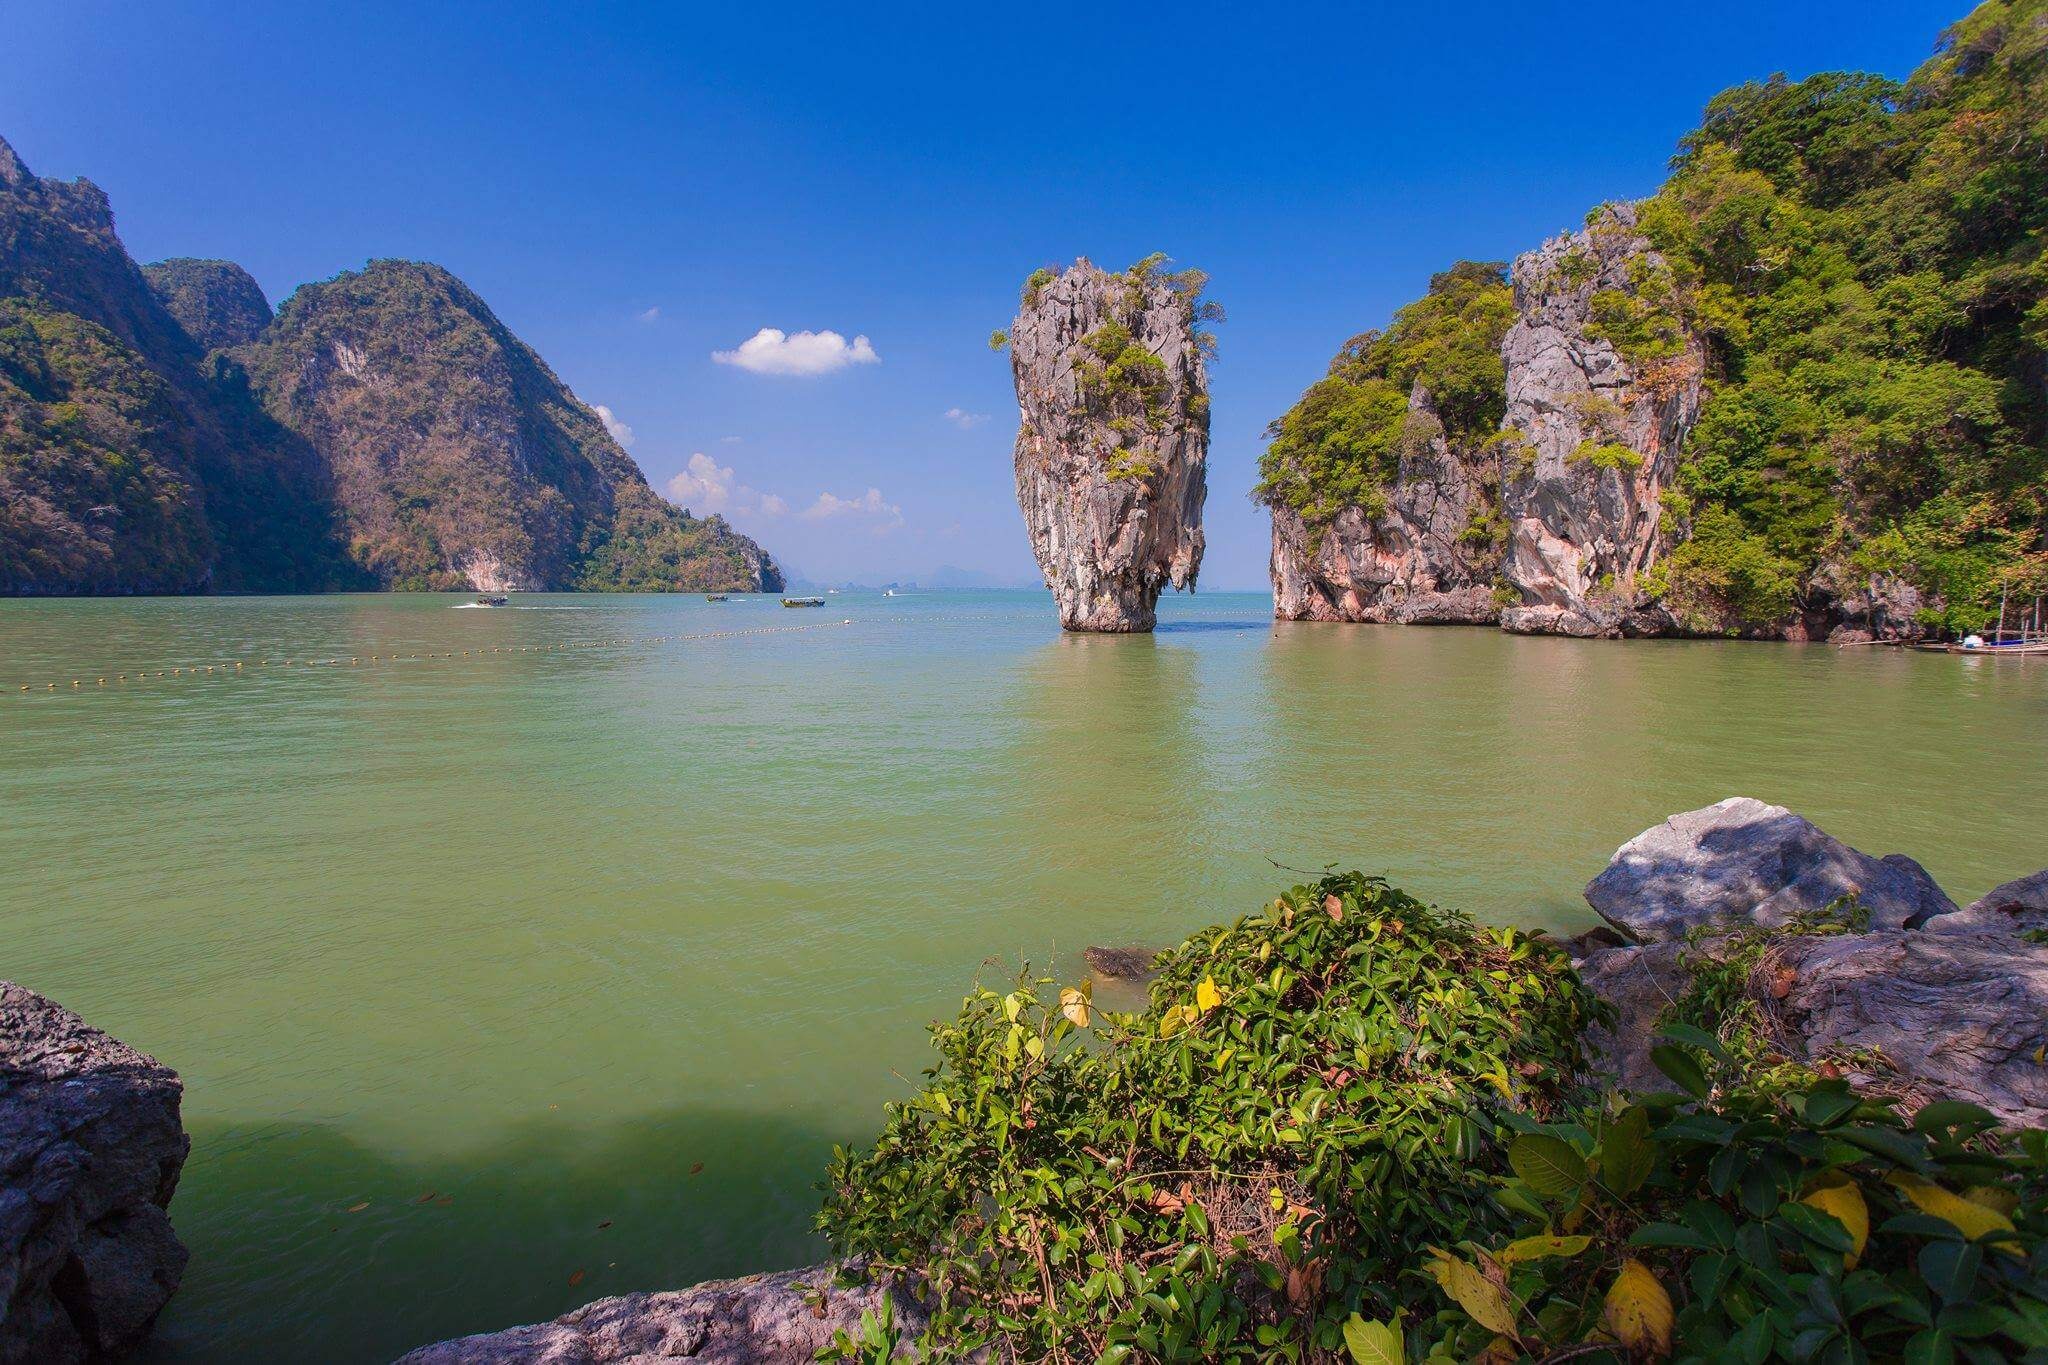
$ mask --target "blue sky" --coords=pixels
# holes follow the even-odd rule
[[[1579,221],[1594,202],[1653,190],[1676,140],[1715,91],[1749,77],[1849,67],[1905,75],[1965,6],[1895,1],[1622,7],[1481,3],[1439,6],[949,6],[101,3],[12,0],[0,9],[0,130],[40,175],[86,176],[108,189],[132,254],[222,256],[242,262],[273,298],[381,255],[433,259],[465,278],[583,396],[632,429],[631,451],[658,487],[680,474],[695,507],[714,500],[781,557],[818,579],[916,577],[948,563],[1020,580],[1036,577],[1010,484],[1015,413],[1006,360],[985,349],[1030,269],[1080,255],[1117,267],[1156,249],[1208,270],[1229,315],[1214,371],[1206,588],[1265,587],[1266,517],[1248,501],[1265,424],[1317,376],[1346,337],[1377,324],[1455,258],[1504,259]],[[867,354],[827,374],[766,374],[717,360],[765,328],[867,338]]]

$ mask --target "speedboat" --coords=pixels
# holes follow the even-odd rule
[[[508,597],[501,595],[486,595],[478,595],[473,605],[480,607],[504,607],[508,605]]]

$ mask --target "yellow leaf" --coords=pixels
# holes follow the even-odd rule
[[[1088,997],[1080,990],[1069,987],[1061,990],[1061,1006],[1063,1015],[1078,1027],[1087,1029],[1090,1024],[1090,1011]]]
[[[1400,1365],[1405,1359],[1405,1340],[1398,1319],[1385,1322],[1369,1321],[1354,1312],[1343,1326],[1343,1336],[1354,1365]]]
[[[1963,1192],[1963,1198],[2010,1217],[2018,1208],[2018,1195],[2014,1190],[2004,1187],[1979,1185],[1970,1187]]]
[[[1591,1237],[1583,1235],[1574,1236],[1534,1235],[1511,1242],[1497,1253],[1497,1259],[1504,1265],[1512,1265],[1525,1261],[1556,1257],[1570,1257],[1578,1255],[1590,1245]]]
[[[1502,1289],[1471,1263],[1440,1250],[1432,1249],[1431,1273],[1445,1292],[1480,1326],[1492,1332],[1514,1336],[1513,1312]]]
[[[1835,1218],[1851,1235],[1853,1246],[1844,1263],[1847,1268],[1854,1268],[1866,1245],[1869,1229],[1869,1214],[1867,1204],[1859,1189],[1853,1182],[1846,1180],[1809,1191],[1799,1201]]]
[[[1167,1010],[1162,1016],[1159,1022],[1158,1029],[1159,1036],[1163,1039],[1169,1037],[1178,1030],[1182,1022],[1181,1011],[1176,1007]]]
[[[1199,1013],[1205,1015],[1222,1004],[1222,995],[1211,976],[1206,976],[1196,988],[1196,1006]]]
[[[1618,1341],[1633,1352],[1649,1354],[1660,1357],[1668,1355],[1671,1349],[1674,1314],[1673,1306],[1668,1294],[1650,1270],[1637,1260],[1628,1259],[1604,1298],[1603,1319]]]
[[[2012,1233],[2015,1225],[2003,1213],[1955,1194],[1913,1173],[1897,1171],[1886,1178],[1923,1212],[1953,1224],[1967,1237],[1974,1240],[1996,1231]],[[2001,1249],[2017,1255],[2017,1247],[2010,1241],[2001,1241]]]
[[[1018,1020],[1022,1005],[1021,993],[1013,992],[1003,998],[1002,1007],[1008,1021],[1014,1023]]]
[[[1033,1059],[1040,1059],[1044,1053],[1044,1043],[1038,1036],[1032,1035],[1025,1040],[1024,1049]]]

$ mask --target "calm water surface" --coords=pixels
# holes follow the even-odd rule
[[[1790,805],[1868,851],[1911,851],[1960,902],[2048,861],[2048,663],[1775,645],[1521,639],[1486,630],[1273,625],[1262,594],[1170,599],[1154,637],[1061,638],[1044,594],[837,596],[823,612],[791,613],[762,598],[530,597],[503,611],[455,610],[449,597],[4,602],[0,615],[0,968],[181,1071],[194,1150],[172,1212],[194,1259],[157,1332],[160,1359],[376,1360],[436,1338],[549,1317],[594,1297],[805,1261],[816,1178],[832,1142],[864,1140],[925,1061],[921,1025],[1024,957],[1070,972],[1088,942],[1157,942],[1253,908],[1306,868],[1354,864],[1490,920],[1575,928],[1591,922],[1578,893],[1619,842],[1669,813],[1741,792]],[[337,663],[134,682],[135,671],[310,655]],[[487,650],[742,628],[778,633],[511,655]],[[466,650],[471,658],[368,663],[369,656]]]

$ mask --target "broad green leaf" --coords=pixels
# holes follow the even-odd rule
[[[1673,1044],[1665,1044],[1652,1047],[1650,1054],[1653,1064],[1666,1076],[1695,1098],[1705,1100],[1711,1089],[1706,1077],[1695,1057],[1684,1048]]]
[[[1636,1105],[1627,1110],[1611,1125],[1603,1136],[1597,1157],[1602,1182],[1611,1193],[1624,1198],[1637,1190],[1648,1177],[1655,1164],[1655,1150],[1649,1139],[1649,1113]]]
[[[1574,1193],[1587,1179],[1587,1168],[1584,1158],[1566,1142],[1550,1134],[1522,1134],[1509,1143],[1508,1154],[1510,1164],[1516,1174],[1541,1196],[1551,1199],[1562,1199]]]
[[[1354,1312],[1344,1324],[1343,1335],[1348,1350],[1355,1365],[1399,1365],[1405,1358],[1404,1335],[1398,1321],[1389,1322],[1367,1321]]]
[[[1671,1351],[1674,1310],[1670,1297],[1653,1273],[1640,1262],[1631,1258],[1625,1262],[1603,1300],[1603,1320],[1618,1341],[1634,1353],[1660,1356],[1668,1355]]]

